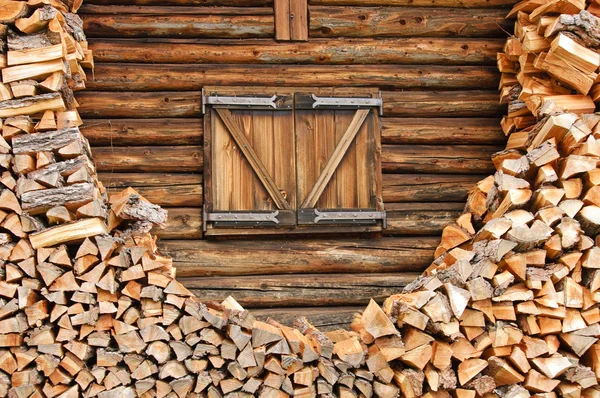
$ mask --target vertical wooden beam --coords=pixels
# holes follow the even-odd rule
[[[291,39],[290,26],[290,0],[274,0],[275,31],[275,36],[276,40],[281,40],[288,41]]]
[[[303,41],[308,40],[308,7],[307,0],[274,0],[275,30],[275,36],[276,40],[290,41],[288,40]]]
[[[308,7],[307,0],[290,0],[290,24],[291,40],[302,41],[308,41]]]

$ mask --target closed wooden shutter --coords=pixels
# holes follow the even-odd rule
[[[293,125],[293,95],[277,95],[277,109],[259,105],[211,105],[205,116],[205,153],[209,164],[205,164],[205,216],[213,218],[212,227],[275,227],[296,225],[296,184],[295,141]],[[260,214],[276,214],[277,225],[271,221],[260,221]],[[259,95],[253,95],[241,92],[239,97],[269,98],[264,92]],[[227,92],[218,92],[224,97],[231,94]],[[248,221],[256,214],[258,221]],[[240,221],[235,221],[236,213]]]
[[[335,223],[350,224],[377,224],[381,218],[379,213],[384,210],[381,196],[380,129],[377,107],[347,105],[351,98],[375,98],[378,92],[353,91],[345,90],[329,91],[321,90],[317,92],[295,93],[295,122],[297,154],[298,218],[300,225]],[[375,217],[373,219],[358,217],[354,219],[348,214],[343,214],[349,219],[327,220],[315,221],[316,211],[338,210],[347,211],[353,214],[363,212]],[[317,99],[326,97],[330,99],[341,98],[344,105],[326,105],[314,106]]]

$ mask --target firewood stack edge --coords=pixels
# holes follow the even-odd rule
[[[109,196],[97,177],[89,145],[77,127],[81,124],[73,91],[85,88],[85,71],[94,65],[77,12],[78,2],[55,0],[4,1],[0,10],[0,101],[0,324],[0,397],[88,397],[111,398],[148,397],[399,397],[600,397],[600,181],[600,115],[593,112],[600,95],[597,71],[600,65],[600,5],[576,0],[527,0],[516,5],[508,16],[516,19],[515,33],[497,59],[501,73],[501,101],[508,104],[508,114],[501,124],[508,137],[507,149],[493,156],[497,172],[478,183],[470,192],[464,213],[444,230],[432,265],[402,292],[388,298],[381,307],[373,301],[352,320],[351,329],[322,333],[302,317],[291,328],[272,320],[258,321],[231,297],[220,303],[200,303],[176,278],[171,259],[160,254],[150,228],[164,224],[167,214],[131,189]]]

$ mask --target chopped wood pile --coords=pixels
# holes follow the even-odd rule
[[[444,230],[432,265],[401,293],[389,297],[381,307],[373,301],[352,320],[351,329],[322,333],[302,317],[290,328],[274,320],[258,321],[231,297],[220,303],[200,303],[176,278],[171,259],[158,253],[150,228],[166,221],[166,213],[130,188],[109,198],[97,177],[88,143],[78,130],[80,122],[72,92],[85,86],[83,67],[94,66],[76,12],[79,3],[56,0],[3,1],[0,11],[1,125],[0,160],[0,397],[172,397],[419,397],[600,397],[600,239],[600,146],[600,114],[594,114],[600,61],[600,20],[595,15],[600,5],[573,0],[527,0],[515,6],[509,15],[517,18],[515,33],[497,59],[502,73],[502,101],[510,105],[502,126],[509,138],[507,149],[493,156],[497,171],[471,189],[464,213]]]

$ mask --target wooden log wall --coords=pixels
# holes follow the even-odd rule
[[[258,309],[257,315],[298,311],[323,328],[340,326],[329,315],[351,313],[371,297],[381,300],[414,278],[430,261],[443,226],[455,219],[464,206],[467,189],[494,169],[489,157],[504,146],[505,138],[498,124],[504,108],[498,105],[496,59],[511,28],[505,16],[514,0],[319,0],[309,1],[309,39],[305,42],[275,42],[272,1],[261,0],[89,0],[80,12],[95,60],[95,74],[88,79],[88,90],[77,95],[84,124],[82,131],[90,141],[101,179],[110,191],[132,186],[153,202],[169,209],[168,227],[158,232],[162,252],[172,256],[183,282],[202,299],[222,299],[233,293],[244,307]],[[261,239],[246,241],[202,241],[201,220],[202,192],[202,124],[200,104],[203,85],[247,85],[379,87],[385,103],[382,134],[383,194],[390,223],[382,240],[357,237],[325,237],[299,240]]]

